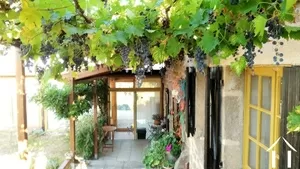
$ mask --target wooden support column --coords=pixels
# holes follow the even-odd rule
[[[25,72],[23,64],[23,61],[20,56],[20,52],[18,48],[14,48],[16,56],[16,83],[17,89],[16,87],[17,93],[17,109],[18,125],[17,123],[18,131],[18,151],[21,159],[26,159],[27,143],[28,138],[27,127],[27,121],[26,102],[25,82]]]
[[[93,91],[93,97],[94,113],[94,158],[97,159],[98,159],[98,149],[99,151],[98,144],[98,119],[97,115],[98,117],[97,110],[98,103],[97,94],[97,82],[98,81],[94,80]]]
[[[75,144],[75,119],[74,117],[70,117],[70,147],[73,159],[72,157],[73,160],[75,156],[75,149],[76,151]],[[71,86],[71,93],[69,97],[69,103],[70,105],[73,104],[74,98],[74,81],[73,76],[70,80]]]
[[[117,125],[117,118],[116,120],[117,116],[117,101],[116,97],[117,93],[115,92],[111,92],[110,95],[111,93],[111,98],[110,102],[111,106],[111,111],[112,113],[110,117],[111,118],[110,121],[110,125],[118,126]],[[113,79],[111,79],[110,83],[110,87],[113,88],[115,88],[115,80]]]

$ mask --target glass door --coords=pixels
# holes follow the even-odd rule
[[[271,153],[267,151],[274,142],[278,137],[279,127],[277,112],[278,112],[278,94],[276,94],[280,91],[275,89],[278,87],[277,78],[277,72],[272,68],[255,68],[254,71],[248,70],[246,74],[246,86],[245,109],[244,138],[244,168],[251,169],[271,169]]]
[[[134,92],[118,92],[116,93],[116,97],[117,113],[116,111],[117,130],[128,131],[132,132],[134,125]]]
[[[137,130],[139,131],[146,130],[146,138],[148,138],[151,134],[151,126],[153,123],[152,115],[159,113],[160,115],[160,92],[137,92]]]

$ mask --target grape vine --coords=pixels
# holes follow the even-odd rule
[[[183,56],[194,56],[198,71],[203,72],[208,58],[217,64],[223,59],[233,56],[238,56],[233,64],[237,73],[247,66],[252,67],[257,53],[263,52],[256,49],[264,44],[274,40],[280,45],[279,39],[300,39],[300,28],[295,26],[288,26],[286,23],[295,21],[295,0],[282,2],[282,0],[258,0],[244,1],[240,0],[220,1],[177,0],[171,1],[144,1],[137,5],[130,1],[125,3],[117,1],[107,2],[83,2],[64,0],[40,1],[30,1],[20,0],[21,3],[7,2],[2,11],[0,30],[0,44],[13,44],[19,40],[22,44],[21,48],[22,54],[26,59],[27,67],[38,66],[37,70],[42,73],[49,70],[53,76],[71,67],[73,71],[83,71],[88,69],[90,65],[96,65],[100,62],[110,67],[121,68],[133,68],[142,77],[143,72],[151,71],[154,64],[163,63],[168,67],[176,60],[182,60]],[[275,50],[274,64],[282,63],[284,54]],[[242,55],[246,58],[246,62],[238,62],[238,58]],[[34,62],[41,60],[47,66],[41,66]],[[236,51],[242,47],[245,51],[239,55]]]

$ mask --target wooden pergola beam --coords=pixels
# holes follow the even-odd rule
[[[23,65],[23,61],[17,51],[19,49],[15,49],[16,51],[16,83],[17,89],[16,87],[17,93],[17,119],[18,125],[17,123],[18,131],[18,151],[21,159],[26,159],[27,143],[28,138],[27,127],[27,121],[26,102],[25,82],[25,70]]]
[[[70,120],[70,147],[72,155],[72,159],[74,160],[76,148],[75,145],[75,119],[74,117],[70,117],[69,122]],[[70,105],[73,104],[74,98],[74,79],[72,78],[68,79],[70,80],[71,88],[71,93],[69,97],[69,103]]]
[[[97,109],[98,104],[97,91],[97,82],[98,81],[94,80],[93,91],[93,98],[94,114],[94,158],[97,159],[98,159],[98,149],[99,151],[98,144],[98,116],[97,111],[98,107]]]

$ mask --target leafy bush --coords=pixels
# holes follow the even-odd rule
[[[300,132],[300,105],[299,105],[295,107],[295,109],[290,112],[289,113],[289,114],[287,118],[287,127],[289,132]]]
[[[150,145],[146,148],[145,154],[143,160],[143,164],[144,164],[146,168],[160,168],[167,165],[168,166],[173,165],[174,161],[173,162],[168,159],[166,155],[166,150],[167,146],[171,146],[171,152],[170,150],[171,155],[175,158],[178,158],[181,152],[181,147],[180,143],[177,139],[173,133],[166,133],[161,136],[161,137],[152,140]]]
[[[52,158],[48,159],[48,160],[47,164],[46,169],[55,169],[59,168],[60,164],[61,164],[62,160],[58,158]]]
[[[91,109],[92,105],[93,97],[93,87],[92,83],[82,83],[74,85],[74,100],[73,104],[69,104],[69,97],[71,93],[71,89],[70,85],[66,84],[59,86],[56,84],[46,83],[41,86],[39,93],[32,97],[32,100],[37,103],[42,105],[46,109],[53,111],[59,119],[73,117],[77,117],[87,112]],[[98,80],[96,88],[97,88],[98,105],[101,112],[106,112],[107,106],[107,101],[108,87],[107,83],[103,80]]]
[[[94,129],[93,114],[89,113],[87,114],[85,114],[79,117],[78,120],[76,124],[76,148],[78,155],[79,155],[86,159],[90,159],[92,157],[94,150]],[[104,124],[106,120],[106,117],[102,115],[98,117],[98,134],[100,138],[102,135],[102,127]]]

